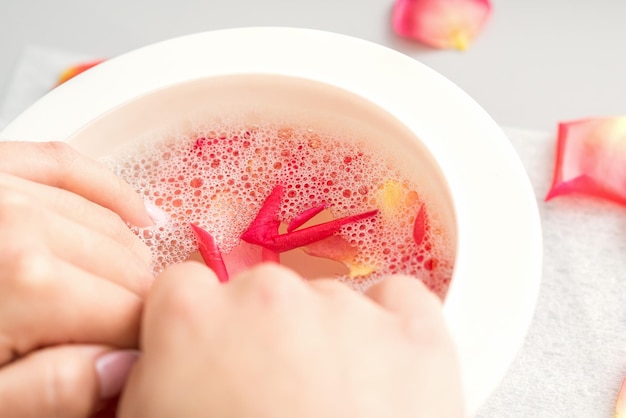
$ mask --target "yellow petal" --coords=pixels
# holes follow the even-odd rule
[[[464,31],[458,31],[454,34],[453,38],[453,42],[452,42],[456,49],[460,51],[464,51],[469,47],[470,41],[469,37],[467,35]]]
[[[614,418],[626,418],[626,378],[623,381],[616,401]]]
[[[405,199],[405,189],[401,183],[393,180],[387,180],[377,195],[379,208],[383,214],[393,216]]]
[[[368,275],[372,273],[376,270],[374,267],[366,265],[352,264],[348,264],[349,270],[350,268],[349,277],[352,278],[360,277]]]

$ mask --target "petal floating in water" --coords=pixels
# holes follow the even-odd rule
[[[426,232],[426,217],[424,205],[422,205],[416,217],[414,224],[413,231],[413,235],[414,241],[418,247],[420,245],[424,239]]]
[[[230,279],[221,253],[213,236],[208,232],[196,225],[190,224],[191,227],[198,241],[199,251],[206,265],[213,270],[220,282],[226,282]]]
[[[252,222],[247,230],[241,235],[241,239],[249,243],[259,245],[272,251],[280,253],[304,246],[329,237],[335,234],[344,226],[375,216],[379,210],[374,210],[337,219],[305,228],[292,230],[283,234],[279,234],[278,229],[280,225],[278,214],[282,197],[284,193],[284,187],[278,184],[266,199],[257,216]]]

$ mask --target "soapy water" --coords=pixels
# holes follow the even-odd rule
[[[420,187],[408,178],[390,156],[370,148],[358,138],[346,138],[347,133],[327,132],[322,129],[283,123],[272,123],[249,125],[236,121],[220,120],[182,132],[159,133],[143,138],[103,161],[167,215],[167,220],[148,228],[134,228],[135,233],[152,249],[154,274],[158,275],[166,266],[184,261],[197,251],[198,244],[189,225],[193,223],[210,232],[217,242],[222,253],[226,255],[241,245],[240,237],[256,216],[264,201],[276,185],[281,184],[285,189],[278,216],[285,225],[304,210],[325,204],[327,217],[338,218],[377,209],[379,213],[374,217],[343,226],[334,239],[350,249],[340,260],[347,265],[349,272],[336,277],[361,291],[388,274],[402,273],[415,276],[441,297],[445,296],[452,275],[453,253],[450,231],[437,216],[437,209]],[[418,244],[414,239],[413,228],[417,214],[423,205],[426,215],[425,236]],[[325,247],[313,244],[309,250],[319,253]]]

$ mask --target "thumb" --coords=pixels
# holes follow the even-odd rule
[[[131,350],[113,351],[110,347],[89,345],[65,345],[36,351],[5,366],[0,369],[0,417],[8,416],[18,418],[60,417],[67,418],[86,418],[103,405],[105,401],[118,395],[139,353]]]

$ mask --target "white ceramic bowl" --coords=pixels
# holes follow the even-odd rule
[[[490,117],[471,98],[445,78],[411,58],[376,44],[337,34],[295,28],[242,28],[196,34],[151,45],[105,62],[52,91],[28,109],[0,133],[0,139],[23,140],[68,140],[77,132],[111,110],[157,90],[214,76],[245,74],[272,74],[298,77],[329,84],[360,96],[387,111],[417,136],[434,158],[447,182],[457,223],[457,255],[452,283],[445,301],[446,318],[460,354],[468,409],[473,415],[500,381],[521,345],[532,316],[539,286],[542,250],[540,224],[534,195],[522,166],[506,137]],[[115,141],[115,130],[111,129],[111,139]]]

